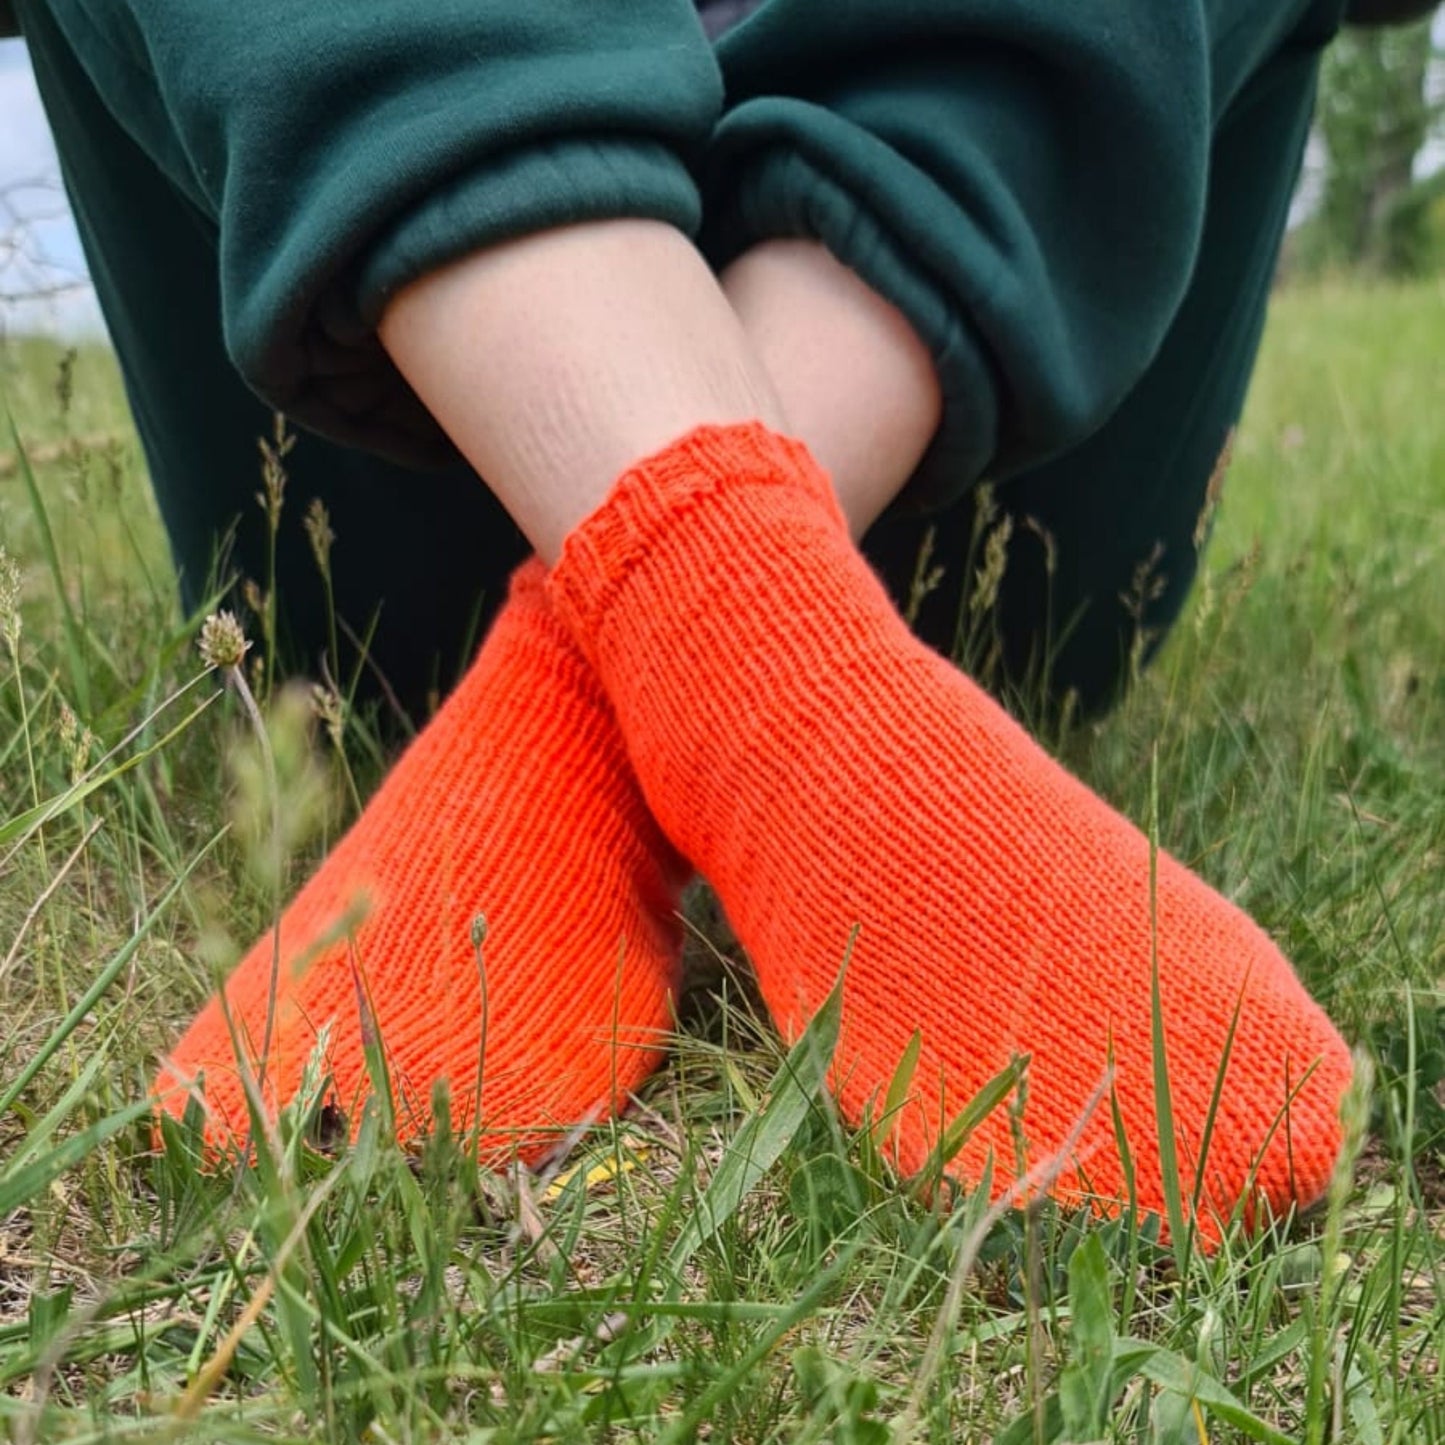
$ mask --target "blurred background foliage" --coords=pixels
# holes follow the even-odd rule
[[[1326,54],[1322,70],[1315,131],[1297,213],[1305,217],[1291,235],[1284,262],[1290,275],[1352,270],[1387,277],[1419,276],[1445,271],[1445,5],[1413,23],[1396,27],[1348,27]]]

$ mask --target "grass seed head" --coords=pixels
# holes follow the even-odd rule
[[[86,771],[95,741],[94,735],[88,727],[82,727],[76,715],[68,703],[62,701],[59,709],[58,736],[67,760],[72,783],[78,780]]]
[[[20,574],[18,566],[1,545],[0,547],[0,629],[12,650],[18,649],[21,626],[19,603],[20,591]]]
[[[235,615],[227,609],[207,616],[202,626],[198,646],[203,660],[209,667],[227,669],[239,667],[251,645]]]
[[[266,515],[272,536],[278,532],[288,478],[285,460],[295,444],[295,435],[289,431],[284,415],[277,413],[273,417],[273,434],[271,439],[258,438],[262,467],[262,490],[256,494],[256,501]]]
[[[58,725],[59,736],[62,746],[66,751],[70,751],[74,746],[79,736],[79,726],[78,719],[68,703],[62,702],[60,706]]]
[[[345,722],[345,703],[335,689],[329,685],[311,684],[310,699],[313,713],[322,724],[333,747],[340,750],[343,742]]]
[[[982,563],[976,571],[974,588],[968,603],[970,615],[977,616],[992,609],[997,601],[1001,582],[1008,565],[1008,547],[1013,533],[1013,517],[1006,513],[987,535]]]
[[[320,498],[312,497],[302,521],[318,569],[324,575],[329,575],[329,562],[332,546],[336,539],[335,534],[330,524],[329,512]]]
[[[282,885],[286,866],[330,821],[332,805],[328,774],[314,748],[315,711],[309,689],[296,680],[278,689],[264,711],[247,709],[252,725],[237,740],[226,757],[232,784],[230,799],[233,825],[251,875],[270,889]]]

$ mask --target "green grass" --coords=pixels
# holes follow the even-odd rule
[[[217,1176],[195,1168],[195,1131],[177,1127],[157,1152],[142,1101],[153,1058],[206,994],[213,965],[266,924],[270,893],[232,816],[257,802],[240,710],[199,675],[191,627],[176,612],[163,542],[110,359],[25,340],[0,347],[0,381],[34,464],[34,494],[0,440],[0,543],[19,568],[21,628],[13,649],[0,630],[0,1423],[15,1440],[682,1440],[864,1442],[1007,1439],[1445,1441],[1445,1097],[1445,366],[1445,288],[1310,290],[1279,297],[1201,586],[1169,646],[1118,714],[1067,743],[1070,761],[1097,787],[1189,861],[1279,938],[1317,995],[1376,1062],[1373,1094],[1355,1100],[1362,1157],[1320,1216],[1250,1241],[1236,1235],[1216,1257],[1156,1248],[1132,1220],[1106,1225],[1045,1210],[993,1217],[979,1196],[922,1206],[895,1187],[867,1137],[842,1128],[819,1086],[831,1015],[784,1060],[738,973],[698,942],[686,1032],[638,1114],[581,1142],[576,1173],[538,1179],[479,1177],[446,1133],[411,1158],[389,1143],[379,1115],[338,1158],[308,1148],[303,1106],[256,1165]],[[281,754],[289,780],[326,768],[320,828],[290,864],[296,878],[348,815],[348,786],[335,754]],[[63,794],[66,808],[25,833],[5,822]],[[66,789],[120,743],[89,791]],[[728,948],[700,901],[703,937]]]

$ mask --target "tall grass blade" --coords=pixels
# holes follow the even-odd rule
[[[736,1136],[670,1252],[669,1263],[678,1272],[704,1242],[717,1232],[789,1146],[824,1086],[839,1034],[843,999],[843,973],[788,1054],[769,1086],[768,1101],[761,1112],[748,1120]]]
[[[1178,1153],[1161,997],[1158,928],[1159,786],[1158,781],[1158,745],[1151,749],[1149,857],[1151,1047],[1153,1058],[1157,1133],[1167,1221],[1180,1283],[1187,1278],[1189,1245],[1184,1216]]]
[[[85,664],[82,631],[70,602],[47,510],[29,461],[27,450],[22,442],[7,395],[0,389],[9,433],[20,476],[34,517],[42,553],[50,573],[60,608],[71,687],[82,713],[89,716],[91,709],[90,675]]]
[[[916,1071],[922,1044],[922,1030],[916,1028],[906,1047],[887,1090],[881,1115],[875,1122],[872,1133],[875,1146],[882,1149],[889,1135],[895,1132],[899,1115],[908,1097]]]
[[[218,839],[211,839],[196,855],[143,919],[133,935],[105,966],[66,1016],[50,1033],[35,1054],[0,1096],[0,1117],[7,1113],[28,1086],[87,1016],[96,1003],[130,962],[139,946],[161,915],[187,882],[197,867],[209,854]]]
[[[84,779],[62,792],[0,824],[0,847],[22,840],[32,830],[65,814],[99,790],[120,778],[169,745],[222,695],[217,693],[202,701],[161,738],[128,757],[125,761],[106,771]]]
[[[96,1148],[149,1113],[154,1106],[150,1099],[142,1099],[67,1138],[47,1154],[12,1174],[8,1172],[0,1180],[0,1219],[8,1216],[32,1199],[63,1173],[77,1164]]]

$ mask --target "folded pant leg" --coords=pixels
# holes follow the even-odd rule
[[[1184,297],[1199,253],[1214,132],[1250,79],[1305,27],[1332,27],[1342,0],[1070,0],[905,0],[836,0],[822,25],[810,0],[770,0],[718,42],[728,101],[705,171],[705,249],[718,266],[760,240],[782,236],[816,237],[903,311],[932,352],[944,392],[943,424],[904,501],[919,508],[947,505],[981,477],[1005,478],[1069,449],[1099,428],[1137,384],[1160,348]]]
[[[453,455],[440,430],[401,379],[374,335],[387,300],[415,277],[501,239],[597,217],[643,217],[695,229],[699,203],[687,162],[704,146],[718,112],[720,84],[712,51],[687,0],[561,0],[543,7],[508,0],[245,0],[22,0],[21,11],[48,9],[110,113],[217,235],[224,344],[243,380],[272,406],[333,439],[412,462]]]
[[[258,492],[257,436],[270,434],[273,407],[326,435],[298,434],[278,551],[278,596],[291,660],[315,675],[328,635],[323,587],[300,520],[311,497],[321,498],[332,516],[337,613],[352,632],[372,640],[364,690],[382,694],[380,673],[413,717],[456,675],[525,543],[487,489],[452,453],[374,340],[370,327],[388,295],[413,276],[504,234],[592,214],[652,215],[687,228],[696,222],[697,199],[683,156],[705,139],[717,106],[717,73],[688,4],[554,5],[544,22],[501,4],[317,4],[21,0],[20,11],[97,289],[119,355],[188,607],[200,601],[220,550],[233,573],[265,582],[268,545]]]
[[[1013,524],[995,617],[1005,680],[1036,695],[1042,686],[1056,708],[1071,691],[1086,712],[1109,706],[1128,683],[1132,664],[1152,654],[1177,616],[1193,581],[1218,486],[1226,475],[1226,446],[1239,416],[1256,354],[1313,107],[1322,34],[1307,32],[1285,47],[1245,86],[1220,122],[1212,147],[1205,225],[1187,292],[1153,361],[1124,401],[1096,433],[1061,455],[998,484],[991,499]],[[933,515],[886,517],[868,538],[867,548],[897,594],[905,595],[926,529],[934,528],[934,562],[943,568],[942,585],[924,603],[917,625],[937,647],[953,646],[972,581],[966,567],[976,523],[976,498],[971,494]]]

